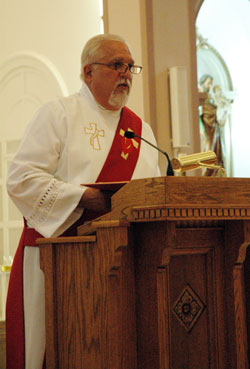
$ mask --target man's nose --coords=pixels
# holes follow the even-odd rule
[[[132,73],[130,71],[128,65],[127,68],[120,72],[120,76],[122,76],[130,80],[131,82],[132,78]]]

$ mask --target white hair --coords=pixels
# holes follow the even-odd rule
[[[84,65],[92,63],[98,60],[105,55],[103,55],[102,47],[105,42],[110,41],[118,41],[123,43],[127,46],[129,51],[130,51],[130,49],[127,43],[121,36],[113,34],[99,34],[89,39],[85,45],[81,55],[81,72],[80,76],[83,81],[84,77],[83,72]]]

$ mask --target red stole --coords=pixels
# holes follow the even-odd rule
[[[124,137],[124,132],[128,130],[132,131],[137,135],[141,136],[142,127],[142,123],[140,118],[125,106],[122,111],[120,120],[116,130],[115,136],[109,153],[102,169],[96,181],[97,182],[105,182],[126,181],[130,180],[132,176],[139,156],[140,146],[141,140],[137,138],[131,139]]]
[[[25,345],[24,322],[23,291],[23,254],[24,246],[36,246],[36,238],[42,238],[43,236],[33,229],[29,228],[27,228],[25,224],[22,234],[15,256],[11,272],[6,307],[6,346],[7,356],[6,369],[25,369]],[[140,146],[140,140],[134,138],[133,140],[125,138],[123,134],[126,130],[130,130],[141,137],[142,123],[141,119],[125,106],[122,110],[121,116],[111,148],[103,167],[96,181],[97,182],[129,181],[132,176],[139,156]],[[63,235],[70,236],[76,235],[77,226],[88,220],[92,219],[100,215],[88,212],[88,216],[85,211],[80,219],[68,230]]]

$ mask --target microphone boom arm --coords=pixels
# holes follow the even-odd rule
[[[174,176],[174,172],[172,167],[170,159],[167,153],[156,146],[142,137],[137,135],[133,132],[128,131],[126,132],[125,133],[125,137],[131,138],[136,137],[137,137],[144,141],[148,144],[162,153],[167,158],[168,164],[167,172],[167,176]],[[127,132],[127,136],[126,134]]]

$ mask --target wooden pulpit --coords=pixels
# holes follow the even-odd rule
[[[250,241],[250,180],[241,178],[187,177],[162,177],[131,181],[112,196],[112,212],[78,228],[79,236],[70,238],[40,239],[41,267],[45,275],[46,311],[46,351],[47,369],[249,369],[250,315],[250,264],[248,248]]]

